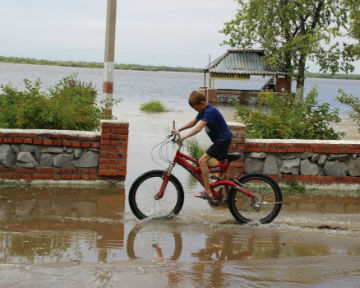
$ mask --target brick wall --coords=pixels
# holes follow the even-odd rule
[[[314,140],[293,140],[271,139],[247,139],[245,134],[246,128],[244,125],[236,123],[229,123],[229,126],[235,136],[232,142],[231,151],[237,151],[243,154],[243,157],[236,163],[231,172],[234,173],[234,169],[238,174],[249,173],[261,173],[270,175],[278,181],[287,183],[296,182],[300,182],[310,184],[360,184],[360,141]]]
[[[124,181],[126,176],[127,142],[128,144],[128,130],[129,124],[119,121],[103,120],[101,123],[101,132],[95,132],[52,130],[0,129],[0,179],[25,180],[31,181],[34,180],[75,180],[84,182],[98,180]]]

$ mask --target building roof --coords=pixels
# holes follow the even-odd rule
[[[215,74],[255,75],[285,75],[287,74],[286,70],[280,67],[273,68],[266,63],[263,50],[236,49],[228,49],[227,52],[210,63],[203,71],[208,72]]]

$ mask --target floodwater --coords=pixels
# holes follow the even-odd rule
[[[360,201],[358,195],[337,196],[286,196],[283,211],[272,224],[255,226],[237,224],[226,208],[211,208],[205,201],[193,198],[187,192],[184,209],[179,216],[171,220],[164,220],[140,222],[129,212],[125,189],[70,189],[60,188],[46,189],[18,187],[0,189],[0,287],[140,287],[146,283],[147,287],[359,287],[360,275]]]
[[[303,194],[285,193],[283,208],[278,217],[269,225],[239,225],[226,207],[212,207],[205,201],[191,196],[201,188],[181,167],[174,168],[174,174],[181,182],[185,191],[184,209],[174,219],[151,221],[138,221],[130,211],[127,198],[129,188],[137,176],[150,169],[161,169],[168,164],[161,162],[157,148],[151,153],[154,145],[164,139],[171,127],[173,119],[179,127],[196,115],[187,105],[184,87],[192,89],[198,86],[191,73],[126,73],[122,71],[118,76],[133,78],[132,88],[143,87],[132,97],[130,88],[118,87],[124,93],[122,102],[113,109],[117,117],[130,123],[127,179],[124,187],[102,189],[88,188],[40,188],[21,186],[0,188],[0,287],[144,287],[249,287],[360,287],[360,188],[349,191],[323,189]],[[146,114],[139,110],[140,103],[147,101],[159,92],[172,111],[160,114]],[[64,68],[50,67],[42,68],[35,71],[51,80],[51,73],[69,71]],[[168,80],[174,87],[173,93],[178,96],[182,90],[183,99],[172,96],[166,99],[167,88],[161,85]],[[221,110],[229,122],[233,119],[233,108],[220,106]],[[206,135],[202,134],[196,137],[205,146],[209,144]],[[175,147],[169,146],[164,155],[171,159]],[[86,73],[79,77],[90,78],[94,70],[85,69]],[[14,66],[10,65],[9,71],[17,80]],[[31,70],[32,65],[23,65],[21,70]]]

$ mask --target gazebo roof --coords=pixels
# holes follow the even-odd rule
[[[236,75],[268,75],[272,76],[279,75],[286,75],[287,73],[285,69],[280,67],[273,68],[266,63],[263,50],[235,49],[228,49],[227,52],[210,63],[204,70],[206,72],[210,72],[211,74]]]

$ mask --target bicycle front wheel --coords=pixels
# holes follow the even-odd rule
[[[263,224],[268,223],[275,219],[280,211],[282,204],[282,195],[281,190],[277,183],[269,176],[261,174],[248,174],[238,179],[244,188],[254,194],[256,198],[252,198],[233,188],[230,192],[229,199],[229,208],[232,214],[240,223],[259,222]]]
[[[163,182],[163,178],[164,171],[158,170],[154,170],[145,173],[137,178],[130,188],[129,195],[129,204],[132,211],[138,219],[153,218],[166,217],[178,214],[182,208],[184,200],[184,192],[181,184],[175,176],[171,175],[169,177],[169,181],[162,199],[156,199],[156,194],[158,193]]]

